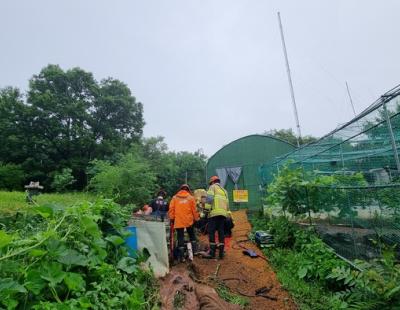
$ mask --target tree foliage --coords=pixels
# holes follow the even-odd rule
[[[134,145],[126,154],[118,156],[115,160],[103,161],[105,160],[97,160],[93,161],[89,168],[89,174],[91,177],[88,188],[102,194],[107,197],[115,197],[119,203],[132,203],[137,205],[141,205],[149,202],[160,189],[166,191],[168,196],[173,196],[178,189],[180,185],[186,182],[186,171],[187,173],[187,181],[192,188],[197,188],[204,187],[204,177],[205,161],[206,157],[199,151],[194,153],[186,152],[173,152],[169,151],[163,137],[154,137],[142,139],[140,143]]]
[[[194,188],[205,186],[204,173],[206,158],[202,152],[175,152],[169,151],[163,137],[142,138],[144,124],[143,106],[132,94],[127,85],[120,81],[112,78],[96,81],[91,73],[78,68],[63,70],[57,65],[48,65],[30,79],[28,92],[24,95],[16,88],[8,87],[0,90],[0,162],[17,165],[22,169],[24,179],[20,182],[40,181],[47,189],[61,191],[68,189],[80,190],[86,187],[89,181],[91,188],[108,196],[118,197],[118,201],[142,203],[162,188],[172,195],[176,192],[180,184],[187,182]],[[143,184],[138,181],[141,175],[144,179]],[[11,187],[22,188],[14,182]]]
[[[156,178],[155,174],[150,168],[149,164],[142,158],[132,153],[129,153],[121,157],[121,158],[117,163],[113,164],[107,161],[97,160],[93,162],[93,170],[97,172],[90,181],[89,188],[100,194],[101,194],[108,198],[114,198],[118,202],[125,204],[131,203],[141,205],[147,203],[151,198],[156,188]]]
[[[274,129],[267,131],[264,132],[264,134],[278,138],[288,142],[294,145],[297,145],[297,137],[291,128],[289,129]],[[316,137],[309,135],[305,135],[307,136],[303,136],[300,140],[300,145],[304,145],[313,142],[317,141]]]
[[[22,186],[24,178],[24,173],[20,166],[19,165],[11,164],[1,164],[0,162],[0,189],[15,190],[19,190]]]
[[[189,152],[177,152],[169,151],[163,137],[155,137],[142,140],[142,145],[139,147],[142,154],[150,163],[156,174],[158,186],[166,191],[171,196],[177,191],[180,185],[187,182],[191,188],[203,188],[206,186],[204,173],[206,164],[206,156],[199,150],[193,153]]]
[[[365,193],[362,188],[368,185],[362,173],[347,174],[343,173],[328,175],[320,175],[306,172],[301,168],[291,168],[289,164],[282,168],[268,187],[266,201],[271,205],[281,207],[283,212],[288,212],[294,215],[301,215],[311,212],[329,212],[335,210],[339,210],[339,216],[347,216],[355,213],[352,207],[359,206],[364,207],[370,203],[371,199],[371,195]]]
[[[75,68],[64,71],[58,65],[48,65],[30,80],[25,101],[23,96],[18,89],[8,87],[0,90],[0,142],[2,146],[0,153],[0,162],[20,164],[27,175],[27,180],[37,180],[50,187],[51,180],[51,174],[64,168],[70,168],[76,181],[76,188],[81,189],[86,185],[86,177],[85,173],[88,163],[95,158],[103,159],[128,150],[131,144],[140,140],[144,124],[142,104],[136,101],[127,85],[115,79],[109,78],[99,82],[95,80],[92,74],[79,68]]]
[[[56,190],[58,192],[62,192],[66,190],[76,181],[73,176],[72,173],[72,169],[68,168],[64,168],[61,172],[56,172],[52,183],[52,188]]]

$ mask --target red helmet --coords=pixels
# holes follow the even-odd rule
[[[220,182],[220,178],[217,176],[212,176],[209,180],[209,185],[210,185],[216,182]]]

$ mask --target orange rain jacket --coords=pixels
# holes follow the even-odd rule
[[[171,199],[169,209],[169,218],[174,221],[174,228],[186,228],[192,226],[194,222],[199,219],[199,215],[196,209],[196,203],[195,199],[188,191],[181,190]]]

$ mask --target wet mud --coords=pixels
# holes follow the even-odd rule
[[[216,293],[214,288],[222,284],[229,288],[232,293],[248,298],[249,304],[245,309],[260,309],[293,310],[297,308],[286,290],[282,288],[274,272],[261,252],[252,242],[246,240],[251,229],[245,210],[233,212],[235,225],[231,242],[223,260],[213,259],[209,260],[196,257],[192,263],[182,263],[171,268],[171,272],[161,281],[162,308],[167,310],[190,309],[212,310],[217,309],[240,309],[239,306],[230,304],[222,300]],[[261,257],[251,258],[243,254],[244,248],[253,250]],[[200,242],[204,245],[208,244],[206,236],[200,236]],[[260,291],[262,296],[256,296]]]

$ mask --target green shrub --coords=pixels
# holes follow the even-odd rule
[[[76,182],[76,180],[73,176],[72,173],[72,169],[68,168],[64,168],[61,172],[56,172],[54,175],[53,181],[51,185],[53,189],[54,189],[58,192],[62,192],[66,191],[69,187],[71,185]]]
[[[370,262],[356,261],[357,270],[336,256],[333,250],[329,247],[311,230],[302,231],[284,217],[278,217],[266,222],[264,218],[251,220],[256,226],[256,230],[269,228],[275,239],[275,247],[264,251],[273,265],[282,284],[288,289],[302,309],[380,309],[384,310],[395,309],[400,309],[400,264],[396,261],[393,249],[384,251],[383,257]]]
[[[280,207],[284,215],[288,212],[293,215],[303,215],[308,213],[309,217],[311,212],[330,211],[337,209],[340,211],[339,216],[344,217],[355,213],[352,206],[366,206],[370,201],[370,197],[363,191],[355,189],[343,189],[343,187],[350,186],[358,186],[362,187],[368,185],[362,173],[346,174],[319,175],[307,173],[301,168],[291,169],[289,165],[284,166],[274,178],[273,182],[268,187],[266,200],[270,205]],[[351,206],[349,204],[351,200]]]
[[[303,214],[307,211],[305,204],[305,194],[304,187],[302,187],[303,179],[303,172],[301,168],[291,169],[288,166],[284,166],[280,171],[278,175],[276,175],[272,183],[268,187],[267,191],[267,195],[266,202],[273,206],[277,206],[281,207],[284,214],[287,212],[297,215],[298,214]]]
[[[124,228],[130,211],[108,200],[99,201],[95,203],[81,203],[65,208],[59,205],[35,206],[27,210],[23,217],[17,218],[15,222],[1,225],[0,236],[0,308],[15,309],[130,309],[152,309],[157,303],[156,293],[157,286],[152,274],[140,268],[140,264],[146,260],[145,256],[128,257],[124,242],[125,232]],[[105,223],[113,229],[103,230]]]
[[[332,279],[328,277],[331,273],[333,269],[343,267],[347,265],[333,253],[335,252],[330,248],[320,239],[316,235],[311,235],[306,232],[298,232],[298,237],[296,241],[296,245],[301,256],[298,262],[297,276],[301,279],[306,279],[312,281],[317,281],[324,286],[334,290],[339,290],[345,288],[346,284],[339,281],[332,281]],[[302,243],[298,241],[301,238],[308,241]]]
[[[322,284],[317,281],[307,281],[303,278],[298,277],[299,261],[303,260],[302,253],[288,249],[275,248],[271,251],[266,249],[265,253],[268,257],[269,261],[272,265],[283,288],[289,291],[299,308],[303,310],[328,310],[344,309],[345,304],[341,301],[340,296],[335,295],[334,293],[325,288]]]
[[[285,248],[290,248],[294,246],[295,240],[296,229],[293,223],[290,222],[287,217],[283,216],[279,216],[281,217],[275,218],[268,222],[269,231],[274,237],[274,243],[276,247]]]
[[[344,266],[333,269],[328,278],[337,281],[344,281],[348,288],[347,290],[337,295],[346,301],[349,309],[380,309],[384,310],[395,309],[400,309],[400,264],[396,261],[393,249],[386,249],[383,254],[382,258],[373,260],[372,262],[358,261],[356,263],[361,271],[352,269]]]
[[[157,186],[156,181],[156,176],[144,159],[132,154],[125,155],[114,165],[105,161],[96,161],[92,162],[93,167],[92,170],[95,171],[95,175],[91,179],[88,188],[108,198],[114,198],[118,203],[125,204],[131,203],[139,205],[142,205],[148,202]]]
[[[0,162],[0,189],[5,189],[10,191],[15,190],[21,190],[23,187],[24,178],[25,178],[24,172],[20,166],[19,165],[11,164],[1,164]]]

